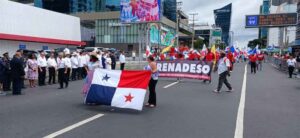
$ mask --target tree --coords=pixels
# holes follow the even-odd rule
[[[258,44],[259,46],[259,48],[266,48],[267,46],[267,37],[264,37],[259,39],[255,39],[253,40],[248,42],[248,47],[253,48],[255,48]]]

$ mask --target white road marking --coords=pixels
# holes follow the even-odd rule
[[[245,101],[246,93],[247,77],[247,65],[245,65],[245,69],[243,81],[241,96],[238,110],[237,118],[236,123],[235,134],[234,138],[243,138],[244,124],[244,115]]]
[[[177,81],[175,82],[165,86],[164,89],[165,87],[165,89],[175,85],[179,83],[179,81]]]
[[[71,130],[81,126],[94,120],[103,116],[105,114],[98,114],[94,116],[84,120],[72,125],[67,127],[63,129],[53,133],[42,138],[54,138]]]

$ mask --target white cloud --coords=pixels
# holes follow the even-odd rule
[[[262,0],[197,0],[199,1],[191,0],[184,0],[183,3],[183,10],[187,13],[198,13],[198,22],[203,23],[215,24],[213,10],[216,9],[220,8],[230,3],[234,4],[233,5],[232,9],[231,30],[234,31],[235,35],[234,40],[238,42],[240,46],[246,46],[248,43],[248,41],[254,39],[258,37],[258,29],[245,29],[245,15],[255,14],[259,14],[259,10],[261,3],[262,5]]]

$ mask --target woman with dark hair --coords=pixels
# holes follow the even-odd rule
[[[90,60],[85,69],[86,69],[87,72],[95,70],[96,68],[100,68],[101,66],[100,67],[100,62],[97,56],[95,55],[91,55],[90,58]]]
[[[29,84],[31,88],[36,87],[35,80],[39,79],[38,78],[38,62],[37,62],[35,54],[30,54],[28,58],[29,58],[27,62],[28,69],[27,76],[28,81],[29,79]]]
[[[145,105],[148,106],[152,108],[156,107],[156,85],[158,81],[159,72],[158,72],[156,63],[154,57],[150,56],[146,59],[148,60],[148,64],[145,68],[145,70],[150,70],[152,74],[151,77],[151,79],[149,83],[149,99],[147,104]]]

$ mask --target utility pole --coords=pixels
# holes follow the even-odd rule
[[[179,45],[179,32],[180,18],[180,12],[182,4],[182,3],[180,0],[178,3],[177,1],[176,14],[176,38],[177,48]]]
[[[199,13],[192,13],[190,14],[192,17],[192,21],[191,19],[192,23],[193,30],[192,41],[192,49],[194,49],[194,45],[195,31],[195,20],[196,22],[195,16],[199,15],[197,14]]]

